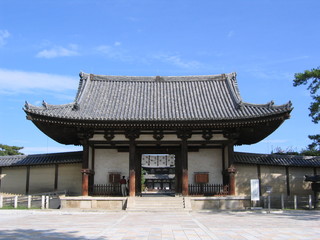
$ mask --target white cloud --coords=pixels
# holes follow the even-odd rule
[[[70,44],[67,48],[65,47],[57,46],[47,49],[45,49],[39,52],[36,56],[36,57],[41,58],[50,58],[65,57],[76,56],[80,55],[78,51],[78,46],[74,44]]]
[[[193,68],[191,69],[199,68],[201,64],[197,61],[188,61],[184,60],[178,55],[160,54],[159,55],[155,55],[154,58],[162,61],[163,62],[164,62],[178,66],[184,68]]]
[[[229,30],[227,37],[230,38],[234,36],[235,34],[235,33],[232,29],[230,32]]]
[[[20,71],[14,70],[0,69],[0,93],[6,93],[8,94],[26,92],[32,92],[37,89],[47,90],[49,91],[60,92],[68,90],[75,90],[78,86],[78,78],[61,75],[44,73]]]
[[[9,36],[10,38],[10,33],[6,30],[0,30],[0,47],[4,46],[6,44],[6,40]]]
[[[101,45],[95,48],[95,50],[104,56],[110,59],[119,60],[125,62],[132,61],[133,58],[128,54],[126,52],[123,48],[120,48],[121,44],[121,42],[116,42],[112,45]]]

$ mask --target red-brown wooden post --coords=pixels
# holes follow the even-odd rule
[[[79,138],[83,146],[83,154],[82,171],[81,169],[82,177],[82,196],[88,196],[89,194],[89,182],[90,174],[92,174],[92,170],[89,167],[89,137],[90,139],[93,135],[93,132],[91,131],[86,131],[78,133]]]
[[[81,170],[82,176],[82,196],[88,196],[89,194],[89,180],[90,170],[88,169],[83,169]]]
[[[178,138],[182,139],[181,140],[181,161],[182,181],[182,195],[184,196],[188,196],[189,193],[188,188],[188,152],[187,139],[191,137],[192,133],[190,130],[179,130],[177,133]]]
[[[235,195],[236,193],[236,189],[235,176],[236,170],[232,164],[228,169],[229,179],[229,195]]]
[[[129,196],[135,196],[136,194],[136,152],[135,139],[139,137],[140,133],[140,131],[135,129],[130,129],[125,133],[126,139],[127,137],[130,141],[129,148]]]

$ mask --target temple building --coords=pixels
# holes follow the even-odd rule
[[[217,192],[236,195],[236,182],[235,175],[237,171],[234,150],[234,145],[253,144],[259,142],[276,130],[290,115],[293,108],[290,102],[283,105],[275,105],[272,101],[266,104],[253,104],[243,101],[240,95],[235,73],[228,74],[197,76],[111,76],[80,73],[80,83],[74,102],[63,105],[52,105],[45,103],[40,107],[26,103],[24,110],[27,116],[42,132],[59,143],[83,146],[81,173],[81,190],[83,196],[93,195],[95,186],[116,183],[123,175],[128,179],[130,196],[137,196],[142,193],[155,192],[169,192],[177,195],[188,196],[195,185],[220,185],[225,187]],[[143,178],[145,184],[140,184]]]

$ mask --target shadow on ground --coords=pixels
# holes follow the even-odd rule
[[[12,239],[19,239],[23,240],[26,239],[30,240],[30,239],[34,240],[53,239],[57,240],[61,239],[76,240],[84,240],[89,239],[102,240],[102,239],[106,240],[106,238],[94,238],[90,237],[76,236],[78,232],[74,231],[72,231],[65,233],[58,232],[53,229],[44,230],[22,229],[12,229],[14,230],[9,230],[0,232],[0,239],[2,240],[3,239],[7,240]]]

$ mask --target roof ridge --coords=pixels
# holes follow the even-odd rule
[[[80,73],[80,78],[81,83],[79,85],[79,89],[83,89],[82,84],[86,84],[86,80],[97,81],[114,81],[137,82],[169,82],[190,81],[217,81],[221,80],[222,81],[234,75],[235,73],[220,74],[212,75],[199,75],[177,76],[139,76],[117,75],[101,75],[84,73]]]
[[[271,156],[285,158],[298,158],[312,160],[317,159],[315,160],[320,160],[320,156],[313,156],[297,155],[283,154],[265,153],[258,153],[240,152],[234,152],[234,154],[245,155],[257,156],[266,157]]]

